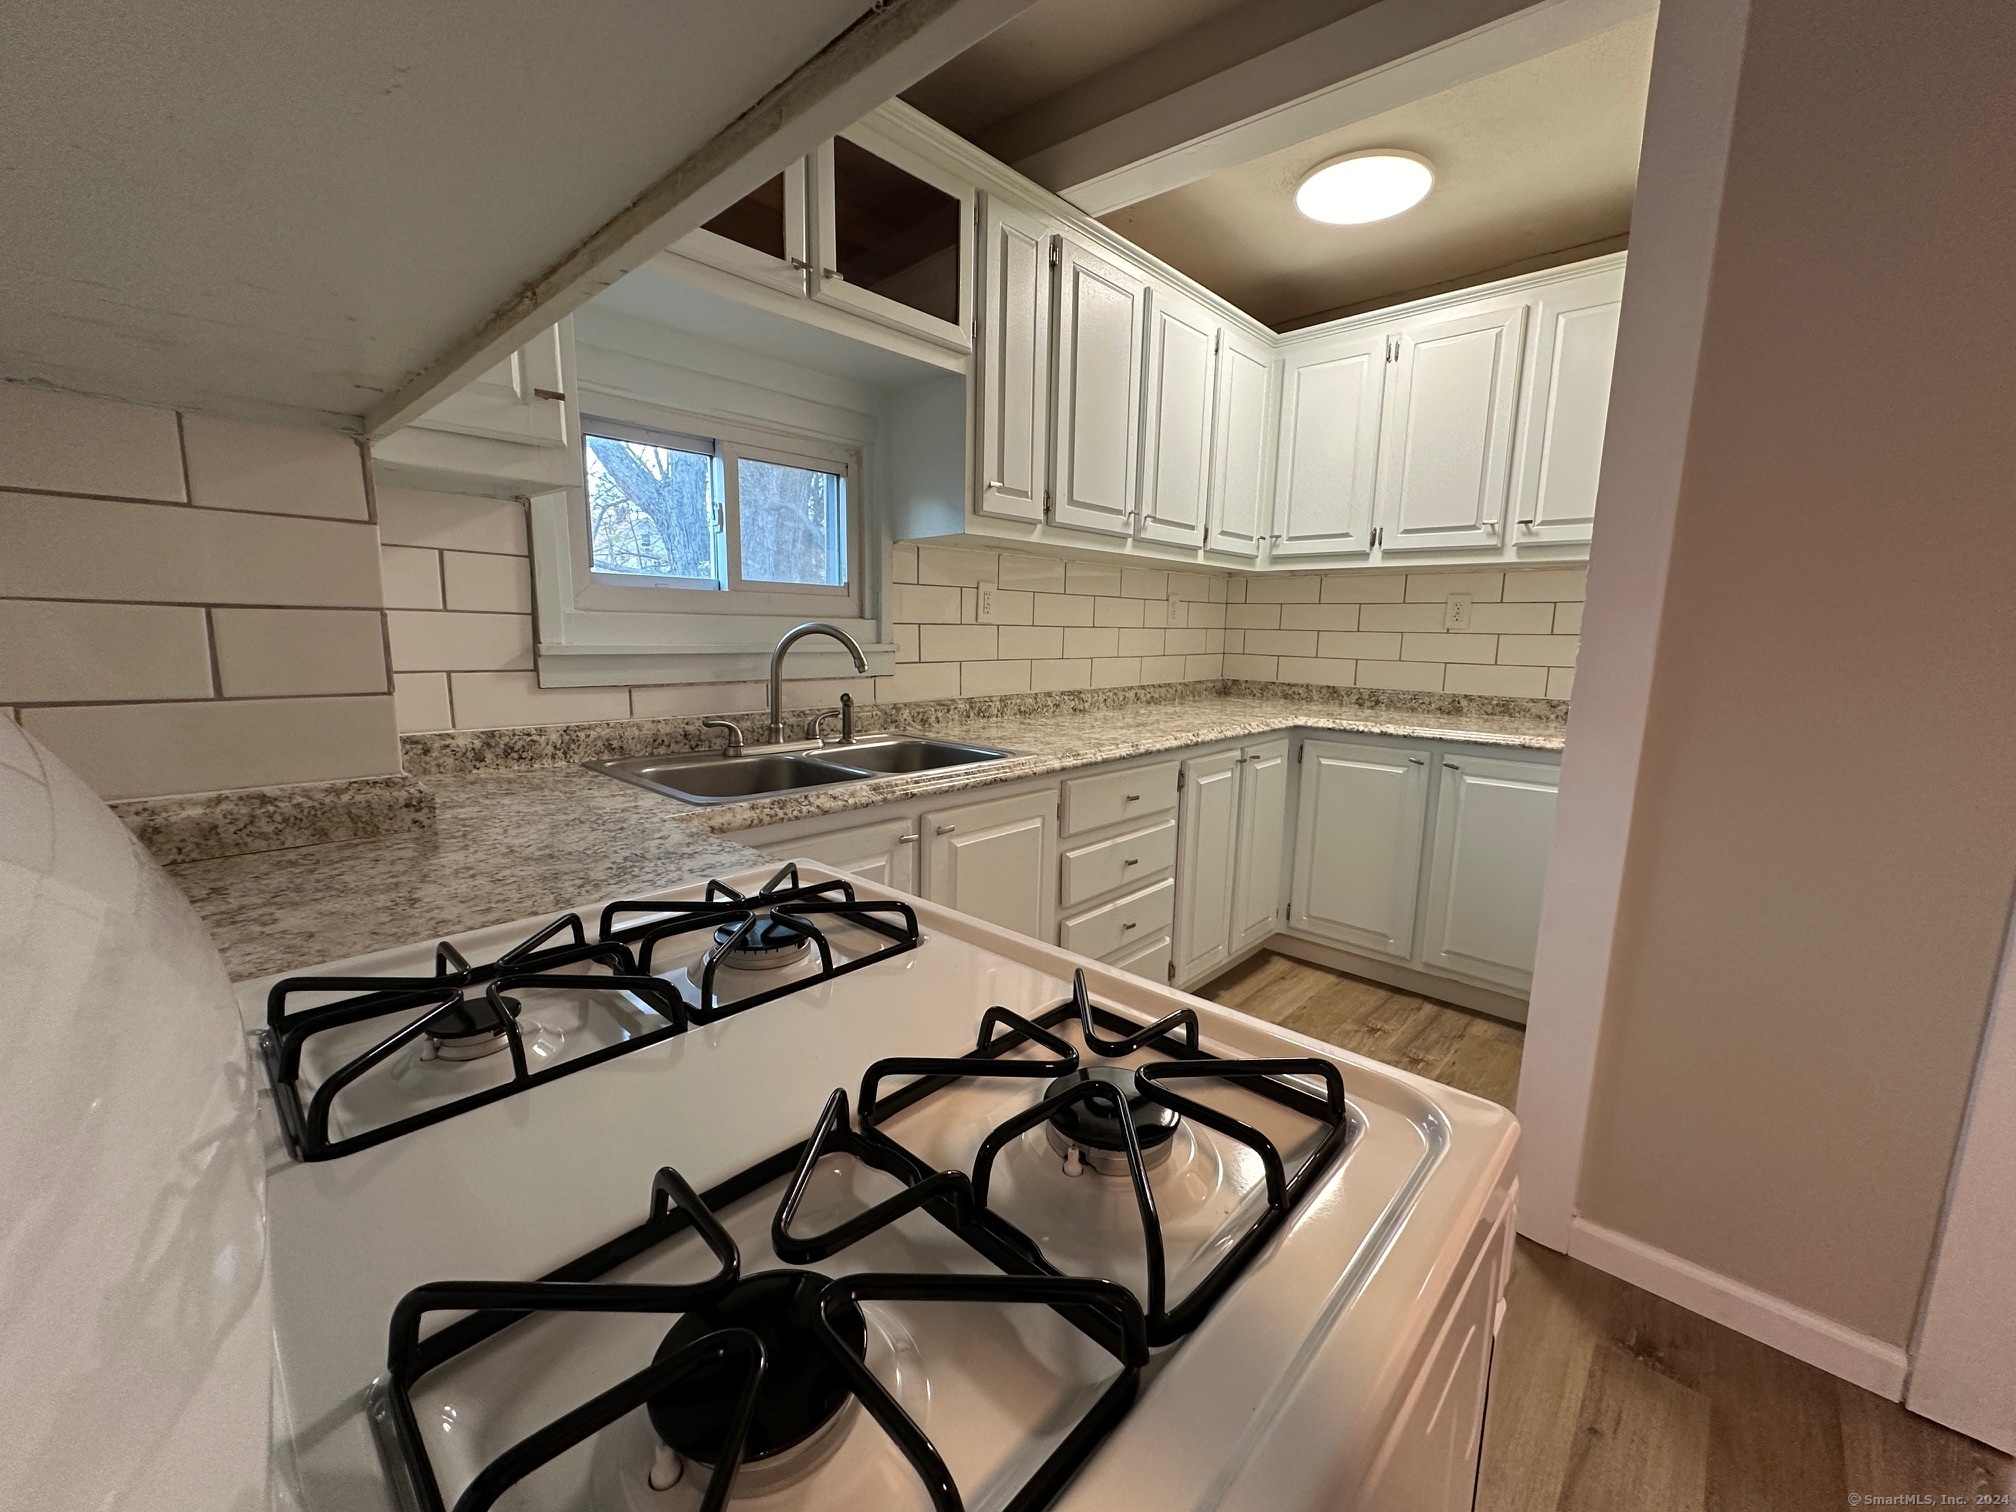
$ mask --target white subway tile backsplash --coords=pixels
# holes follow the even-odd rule
[[[1118,636],[1118,654],[1125,656],[1159,656],[1165,654],[1167,631],[1157,628],[1120,628]]]
[[[1120,597],[1122,590],[1122,569],[1108,562],[1074,561],[1066,562],[1066,587],[1069,594]]]
[[[1137,657],[1112,657],[1108,658],[1095,658],[1092,662],[1092,687],[1133,686],[1141,683],[1141,659]]]
[[[908,543],[898,543],[892,549],[890,578],[893,583],[916,583],[918,579],[918,546]]]
[[[393,700],[388,694],[375,697],[261,699],[83,705],[22,709],[20,723],[73,768],[100,796],[109,800],[397,774],[400,769]]]
[[[1247,652],[1256,654],[1312,657],[1319,654],[1319,631],[1247,630],[1245,634],[1245,648]]]
[[[1185,657],[1178,655],[1144,656],[1141,661],[1141,681],[1145,684],[1182,681],[1184,677]]]
[[[1403,573],[1330,574],[1322,579],[1321,601],[1326,603],[1397,604],[1404,600],[1406,593],[1406,579]]]
[[[1004,552],[998,562],[998,583],[1002,589],[1043,593],[1063,593],[1066,587],[1066,565],[1063,560]]]
[[[395,674],[393,680],[396,717],[400,733],[434,732],[451,728],[453,723],[448,687],[448,674],[437,672]]]
[[[999,632],[998,655],[1007,659],[1057,659],[1063,656],[1063,628],[1056,626],[1010,626],[1002,626]]]
[[[1322,580],[1314,576],[1296,575],[1257,577],[1246,580],[1246,601],[1250,603],[1314,603],[1320,600]]]
[[[383,544],[528,555],[525,510],[519,501],[406,489],[380,487],[377,492],[380,533]]]
[[[993,589],[991,593],[992,615],[990,622],[1004,625],[1027,625],[1032,623],[1034,593],[1022,591]]]
[[[203,609],[195,607],[0,599],[0,701],[15,703],[206,698],[212,695],[209,645]]]
[[[767,689],[763,683],[734,683],[667,685],[641,685],[630,688],[632,717],[639,718],[691,717],[763,709],[766,705]],[[857,701],[872,701],[857,691]]]
[[[948,625],[926,624],[920,627],[921,644],[920,655],[923,662],[952,662],[993,658],[998,654],[998,631],[993,625]]]
[[[1184,662],[1186,680],[1215,680],[1225,677],[1224,663],[1225,659],[1222,654],[1214,653],[1202,655],[1185,655]]]
[[[1508,665],[1531,665],[1555,667],[1573,667],[1576,658],[1577,638],[1572,636],[1531,636],[1510,635],[1499,638],[1498,662]]]
[[[1584,605],[1581,601],[1556,603],[1553,607],[1552,633],[1559,635],[1579,635],[1581,631]]]
[[[209,610],[221,693],[226,698],[382,693],[389,690],[384,627],[380,613],[357,610],[218,608]]]
[[[382,600],[377,536],[371,525],[32,494],[0,494],[0,596],[190,603],[378,607]]]
[[[1450,665],[1446,668],[1443,691],[1448,693],[1537,698],[1546,697],[1547,669],[1537,667],[1482,665]]]
[[[998,575],[998,554],[994,552],[918,543],[918,582],[933,585],[975,586],[981,583],[994,583]]]
[[[1401,661],[1361,660],[1357,664],[1356,685],[1362,687],[1434,692],[1442,690],[1444,667],[1439,663],[1413,663]]]
[[[1409,574],[1406,581],[1406,601],[1439,603],[1456,594],[1467,595],[1477,602],[1497,602],[1503,598],[1505,572],[1429,572]]]
[[[441,556],[446,609],[531,614],[533,606],[529,560],[510,556],[446,551]]]
[[[1367,604],[1361,607],[1359,626],[1362,630],[1384,632],[1407,631],[1415,632],[1441,630],[1445,621],[1445,604]]]
[[[1574,668],[1560,667],[1548,668],[1546,696],[1551,699],[1565,700],[1570,699],[1575,678]]]
[[[1497,659],[1498,638],[1490,635],[1473,634],[1407,633],[1402,638],[1401,660],[1413,662],[1472,663],[1490,664]]]
[[[967,697],[988,696],[1031,691],[1031,663],[1026,660],[975,660],[960,663],[960,694]]]
[[[1477,603],[1472,606],[1467,631],[1474,633],[1548,634],[1552,630],[1556,606],[1550,603]]]
[[[1354,686],[1357,663],[1353,660],[1329,658],[1281,657],[1278,664],[1277,675],[1279,681],[1343,687]]]
[[[1228,628],[1249,629],[1277,629],[1281,627],[1283,609],[1281,605],[1272,603],[1263,604],[1243,603],[1226,606],[1225,624]]]
[[[498,728],[537,724],[574,723],[627,719],[633,712],[628,688],[541,688],[533,671],[512,672],[456,672],[449,675],[455,728]]]
[[[420,548],[389,546],[380,548],[385,607],[405,609],[439,609],[444,607],[440,551]]]
[[[1082,658],[1032,661],[1030,690],[1034,692],[1087,688],[1091,686],[1090,660]]]
[[[1320,634],[1316,654],[1325,658],[1391,660],[1401,660],[1403,637],[1398,633],[1359,631],[1355,632],[1325,632]]]
[[[1100,626],[1123,627],[1141,627],[1145,618],[1144,602],[1140,600],[1101,596],[1095,600],[1094,624]]]
[[[1117,628],[1068,626],[1064,628],[1063,651],[1067,658],[1092,657],[1110,657],[1118,654],[1118,632]]]
[[[356,520],[368,520],[363,453],[355,436],[327,429],[268,424],[189,413],[182,418],[190,502],[200,507]]]
[[[913,623],[959,623],[961,614],[960,593],[956,587],[898,584],[891,587],[891,614],[893,619]]]
[[[896,646],[896,661],[901,662],[915,662],[920,660],[920,626],[913,623],[894,622],[892,626],[892,637]]]
[[[187,498],[176,412],[57,392],[10,382],[0,382],[0,488],[181,502]]]
[[[1229,652],[1222,658],[1223,674],[1228,679],[1240,680],[1275,681],[1278,661],[1277,657],[1237,654]]]
[[[1121,596],[1129,598],[1163,601],[1169,598],[1170,573],[1161,571],[1123,567],[1121,575]]]
[[[1353,604],[1288,604],[1279,607],[1279,627],[1288,630],[1350,631],[1359,628],[1361,607]]]
[[[394,671],[532,670],[533,663],[533,638],[531,618],[523,615],[449,612],[388,611],[387,617]]]
[[[1587,567],[1574,567],[1511,571],[1505,574],[1505,601],[1534,602],[1580,601],[1586,596]]]
[[[878,703],[908,702],[932,699],[954,698],[960,696],[959,662],[930,663],[926,662],[900,666],[894,675],[875,678],[875,698]]]

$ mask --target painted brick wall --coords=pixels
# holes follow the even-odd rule
[[[361,449],[354,439],[325,430],[256,424],[0,384],[0,702],[109,800],[390,774],[399,766],[385,649],[378,544]]]

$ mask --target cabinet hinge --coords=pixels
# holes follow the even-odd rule
[[[1050,267],[1054,269],[1061,265],[1061,255],[1062,249],[1061,238],[1054,236],[1051,239],[1048,259]]]
[[[1302,764],[1304,756],[1306,755],[1306,746],[1302,747],[1298,747],[1296,759],[1298,765]]]
[[[1167,979],[1172,985],[1176,977],[1176,971],[1175,964],[1172,957],[1167,966]]]
[[[1187,781],[1187,771],[1179,770],[1178,784],[1177,784],[1179,792],[1185,788]]]
[[[1053,512],[1053,492],[1046,487],[1043,498],[1043,513],[1047,516]]]
[[[1386,354],[1385,361],[1390,362],[1398,362],[1400,354],[1400,339],[1396,336],[1388,336],[1386,340]]]

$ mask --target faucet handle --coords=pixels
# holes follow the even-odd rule
[[[805,738],[825,740],[821,727],[827,720],[843,715],[843,710],[837,706],[816,713],[808,719],[805,729]]]
[[[727,741],[723,751],[725,756],[735,756],[741,753],[744,742],[743,734],[739,726],[729,719],[714,717],[705,717],[700,722],[703,729],[712,728],[725,730],[727,734]]]

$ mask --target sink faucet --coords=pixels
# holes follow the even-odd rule
[[[784,655],[797,641],[811,635],[825,635],[837,641],[848,651],[858,672],[865,674],[867,670],[865,655],[853,637],[836,626],[825,622],[807,622],[791,629],[780,638],[770,661],[768,684],[768,743],[781,744],[785,738],[785,727],[782,715],[781,669]]]

